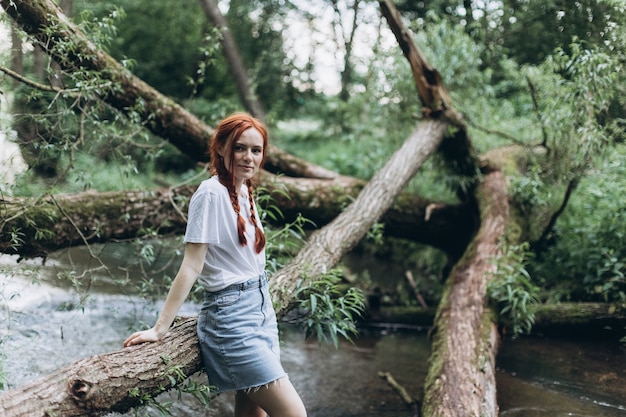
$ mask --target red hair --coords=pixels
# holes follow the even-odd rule
[[[240,212],[239,202],[235,188],[235,180],[232,174],[226,167],[224,158],[228,158],[230,167],[234,166],[235,145],[243,133],[250,128],[256,129],[261,135],[263,139],[263,145],[262,158],[260,166],[262,167],[265,160],[268,141],[267,130],[262,122],[246,113],[234,113],[221,121],[214,133],[209,146],[211,174],[218,176],[219,180],[228,190],[233,208],[237,216],[237,228],[239,243],[243,246],[247,245],[247,239],[245,235],[245,221]],[[260,253],[265,246],[266,240],[265,236],[259,225],[260,221],[255,213],[253,197],[253,181],[249,179],[244,181],[248,188],[249,200],[251,212],[250,220],[255,228],[255,252]]]

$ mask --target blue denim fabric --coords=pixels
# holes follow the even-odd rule
[[[262,274],[243,283],[231,285],[219,291],[205,293],[205,300],[199,315],[197,331],[205,369],[211,386],[219,392],[238,390],[248,390],[262,386],[286,376],[280,361],[280,352],[276,317],[270,297],[266,274]]]

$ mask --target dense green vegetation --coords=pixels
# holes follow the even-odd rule
[[[517,146],[524,151],[524,162],[507,168],[515,208],[530,223],[522,251],[508,253],[525,267],[501,274],[502,282],[517,290],[505,293],[494,287],[491,294],[506,305],[512,300],[601,300],[626,309],[626,190],[625,103],[625,8],[619,1],[585,0],[577,2],[536,0],[491,2],[484,10],[477,1],[470,12],[462,6],[465,2],[446,0],[420,2],[407,0],[398,4],[419,46],[441,75],[455,105],[468,122],[473,146],[480,153]],[[327,1],[285,3],[277,0],[231,0],[226,14],[258,96],[266,110],[273,142],[287,151],[340,173],[366,179],[372,176],[411,131],[420,114],[420,105],[407,62],[376,11],[377,3],[363,2],[356,32],[359,48],[352,50],[347,96],[319,89],[320,66],[337,75],[344,69],[345,42],[327,31],[348,33],[333,20],[322,29],[320,15],[338,16]],[[96,102],[98,74],[64,74],[66,84],[84,89],[80,99],[5,82],[1,90],[13,98],[13,120],[16,125],[36,123],[41,136],[20,142],[31,169],[21,174],[14,185],[3,184],[2,193],[33,196],[90,189],[101,191],[158,187],[196,179],[198,169],[171,146],[147,133],[133,117],[126,117]],[[123,0],[97,2],[77,1],[73,14],[91,38],[151,85],[176,100],[211,125],[231,111],[242,109],[219,44],[219,35],[206,19],[197,1],[187,0],[181,2]],[[438,200],[454,201],[463,179],[451,175],[435,157],[410,185],[410,191]],[[331,44],[336,60],[322,64],[297,54],[293,47],[297,29],[307,25],[316,29],[316,51]],[[420,266],[412,245],[387,242],[387,247],[405,251],[402,257],[429,271],[444,264],[438,256],[434,265]],[[562,204],[569,186],[574,192],[553,227],[547,230],[551,217]],[[25,68],[28,78],[35,78],[33,54],[27,54]],[[344,25],[349,25],[349,3],[338,2]],[[423,284],[437,289],[437,280],[422,276]],[[377,251],[388,256],[383,244]],[[541,145],[545,152],[532,152]]]

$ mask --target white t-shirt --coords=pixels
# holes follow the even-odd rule
[[[237,217],[232,205],[227,188],[220,183],[216,175],[202,182],[190,200],[188,214],[188,221],[184,239],[184,243],[205,243],[209,244],[204,263],[203,269],[198,278],[202,286],[208,291],[217,291],[235,283],[244,282],[262,274],[265,269],[265,254],[263,250],[258,254],[254,250],[255,234],[255,229],[250,220],[250,207],[247,186],[243,185],[239,192],[239,202],[241,214],[246,221],[246,230],[247,246],[242,246],[239,242],[237,232]],[[257,216],[257,224],[262,227]]]

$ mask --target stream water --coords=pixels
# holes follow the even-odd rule
[[[160,306],[134,294],[126,294],[126,289],[110,279],[110,275],[96,273],[87,298],[58,274],[82,266],[94,268],[93,260],[85,250],[78,248],[50,257],[43,266],[40,261],[23,262],[18,266],[14,257],[0,255],[0,353],[2,357],[0,372],[8,381],[8,388],[18,387],[85,356],[121,349],[122,340],[141,323],[153,323]],[[307,406],[310,417],[411,417],[413,413],[377,373],[388,372],[415,398],[420,397],[427,370],[429,344],[425,330],[364,330],[353,344],[341,343],[339,349],[305,340],[300,330],[282,326],[282,355],[285,367]],[[612,417],[626,415],[626,393],[624,375],[626,368],[626,354],[616,341],[556,339],[533,337],[504,340],[498,356],[498,398],[501,416],[547,417],[574,416]],[[189,396],[167,393],[158,399],[172,402],[173,416],[232,416],[232,399],[228,394],[218,397],[207,410]],[[129,252],[122,246],[115,244],[110,248],[117,248],[104,255],[111,263]],[[181,314],[194,314],[199,306],[191,302],[184,304]],[[140,415],[159,415],[155,409],[147,408]],[[124,281],[129,269],[120,267]],[[200,381],[205,381],[204,375],[197,375]]]

